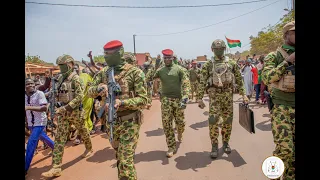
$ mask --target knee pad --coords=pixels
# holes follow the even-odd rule
[[[217,124],[218,120],[218,118],[214,116],[209,116],[209,120],[208,118],[209,122],[209,124],[213,125]]]
[[[226,124],[232,124],[233,118],[234,117],[228,117],[226,121]]]

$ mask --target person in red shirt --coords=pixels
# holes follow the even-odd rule
[[[259,83],[258,78],[259,74],[258,76],[258,71],[257,67],[253,66],[251,70],[253,74],[253,79],[252,77],[253,81],[254,87],[256,94],[256,98],[255,96],[256,103],[259,103],[260,87],[261,84]]]

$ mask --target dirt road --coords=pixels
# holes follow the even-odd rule
[[[202,110],[198,108],[196,103],[188,104],[185,114],[186,120],[186,128],[183,141],[180,145],[177,153],[172,158],[168,159],[165,154],[167,150],[164,133],[162,129],[160,103],[158,100],[154,100],[151,109],[145,111],[145,120],[140,132],[140,138],[136,152],[135,163],[139,180],[267,180],[261,170],[261,166],[264,159],[271,155],[274,148],[270,122],[270,116],[266,105],[249,104],[255,114],[256,134],[250,134],[239,125],[238,115],[239,95],[234,95],[234,117],[233,126],[230,144],[232,151],[229,155],[222,153],[221,134],[219,137],[219,157],[215,160],[210,159],[209,154],[211,147],[209,136],[208,121],[208,98],[205,97],[206,108]],[[92,140],[95,153],[86,159],[81,159],[81,155],[85,149],[83,144],[73,147],[71,142],[68,142],[63,159],[63,175],[55,179],[60,180],[117,180],[117,171],[116,166],[115,153],[111,147],[105,134],[99,134],[92,135]],[[31,165],[27,179],[30,180],[37,180],[41,179],[41,173],[50,169],[51,159],[48,155],[50,151],[48,149],[37,154],[34,158]]]

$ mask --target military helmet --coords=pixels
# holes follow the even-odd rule
[[[224,41],[220,39],[218,39],[214,41],[213,42],[211,46],[212,49],[219,48],[226,48],[226,45]]]
[[[126,62],[131,63],[136,62],[136,58],[134,54],[130,52],[125,52],[123,58],[124,56],[125,61],[128,61]]]
[[[66,64],[70,62],[74,62],[74,59],[69,55],[61,55],[63,56],[59,56],[56,61],[56,63],[57,65]]]

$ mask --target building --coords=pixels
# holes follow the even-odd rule
[[[197,56],[196,62],[197,61],[207,61],[207,57],[205,56]]]
[[[31,63],[27,62],[29,63],[25,63],[25,77],[31,77],[37,75],[45,75],[45,72],[49,70],[50,72],[51,70],[53,74],[55,74],[59,73],[59,67],[57,66],[44,64],[36,63]]]
[[[145,61],[146,55],[145,53],[136,53],[135,57],[136,56],[137,65],[142,66],[143,65]]]
[[[37,75],[44,76],[46,71],[52,71],[52,74],[55,75],[61,72],[58,66],[46,64],[36,63],[32,63],[28,62],[26,63],[25,64],[25,77],[33,77]],[[86,66],[82,63],[78,61],[75,61],[76,64],[79,64],[79,68],[81,72],[85,67]]]

